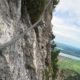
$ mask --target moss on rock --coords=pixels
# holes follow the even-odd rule
[[[45,6],[46,0],[26,0],[27,2],[27,9],[30,15],[32,24],[34,24],[40,17],[43,11]]]

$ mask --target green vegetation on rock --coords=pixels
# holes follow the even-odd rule
[[[53,0],[53,8],[55,8],[57,4],[58,4],[60,0]]]
[[[53,72],[52,75],[52,79],[55,80],[56,76],[57,78],[58,66],[58,55],[60,51],[59,50],[54,48],[54,49],[51,53],[51,64]]]
[[[54,41],[52,41],[51,44],[52,51],[51,52],[51,62],[52,74],[52,80],[55,80],[57,76],[58,68],[58,56],[60,52],[60,50],[56,48],[56,45]],[[55,37],[53,34],[51,39],[53,40]]]
[[[41,17],[41,13],[42,14],[45,7],[47,3],[47,0],[26,0],[25,3],[26,1],[27,9],[28,10],[31,20],[32,24],[33,24]],[[57,4],[58,4],[59,0],[53,0],[53,7],[54,9]]]
[[[46,0],[26,0],[27,2],[27,9],[29,13],[31,18],[31,22],[34,23],[39,19],[43,11],[45,6]]]
[[[51,77],[52,79],[52,68],[50,64],[43,72],[43,76],[44,74],[43,79],[44,80],[50,80]]]

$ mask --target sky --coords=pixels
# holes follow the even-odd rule
[[[52,19],[53,29],[52,30],[55,35],[56,36],[55,41],[58,42],[64,43],[70,45],[74,47],[80,48],[80,0],[60,0],[60,1],[55,10],[53,13],[53,18]]]

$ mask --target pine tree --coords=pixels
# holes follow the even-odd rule
[[[58,67],[58,63],[57,65],[58,61],[58,56],[60,52],[61,51],[57,48],[56,47],[56,43],[54,41],[55,36],[53,35],[52,34],[53,40],[51,42],[51,49],[52,47],[51,54],[51,61],[52,73],[52,80],[56,80],[54,79],[57,77]]]
[[[51,64],[53,72],[52,74],[52,78],[53,80],[58,76],[56,75],[58,71],[58,63],[57,65],[58,61],[58,55],[60,51],[56,48],[54,48],[51,53]]]

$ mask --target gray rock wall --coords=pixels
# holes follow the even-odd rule
[[[50,49],[51,51],[50,44],[50,35],[52,34],[51,32],[51,28],[52,6],[52,2],[49,7],[46,10],[44,15],[42,19],[42,22],[45,22],[45,24],[39,25],[35,28],[37,29],[33,29],[23,36],[23,38],[21,38],[18,40],[13,44],[2,50],[0,50],[0,80],[43,80],[43,72],[46,67],[50,64]],[[26,30],[32,25],[30,19],[30,17],[26,8],[27,7],[22,5],[22,1],[25,1],[23,0],[0,0],[0,44],[3,44],[11,40],[12,40],[12,38],[23,33]]]

